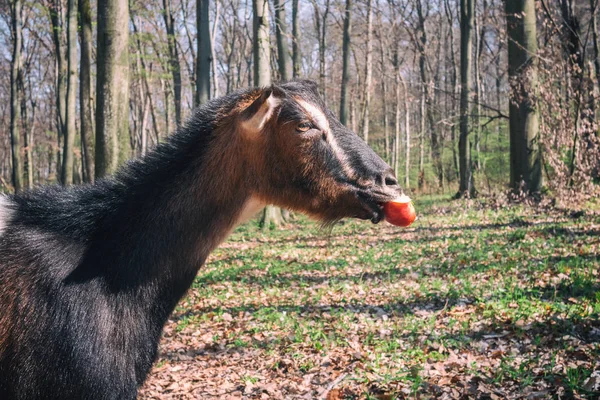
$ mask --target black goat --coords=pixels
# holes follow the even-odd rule
[[[297,81],[265,89],[244,90],[216,100],[196,110],[185,126],[143,158],[128,163],[114,177],[89,185],[68,187],[50,186],[13,196],[0,196],[0,399],[134,399],[154,362],[163,325],[211,252],[238,223],[270,203],[304,212],[328,223],[347,216],[379,221],[382,216],[381,203],[397,196],[399,189],[388,167],[362,140],[342,126],[320,100],[313,82]]]

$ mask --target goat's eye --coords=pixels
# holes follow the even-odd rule
[[[306,132],[311,129],[313,128],[312,124],[308,122],[302,122],[297,125],[296,130],[300,132]]]

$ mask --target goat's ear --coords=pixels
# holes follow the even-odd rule
[[[242,119],[241,124],[244,131],[245,132],[250,135],[258,135],[263,129],[269,120],[275,116],[274,112],[280,103],[280,98],[276,96],[276,91],[272,88],[263,89],[259,97],[251,103],[252,104],[242,111],[241,115]]]

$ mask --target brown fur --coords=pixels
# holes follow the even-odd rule
[[[361,208],[347,186],[339,184],[320,167],[320,163],[316,160],[311,147],[314,141],[322,139],[322,133],[313,136],[299,135],[296,130],[297,123],[286,123],[278,120],[276,111],[265,125],[259,135],[250,135],[238,129],[245,117],[245,111],[257,101],[266,101],[260,97],[264,92],[255,91],[249,96],[241,99],[233,110],[220,119],[215,135],[216,139],[213,155],[223,154],[219,157],[209,157],[214,162],[212,166],[215,170],[225,164],[231,166],[231,170],[226,172],[230,176],[237,173],[244,175],[243,181],[253,193],[266,203],[273,204],[293,210],[307,213],[318,219],[329,220],[338,218],[335,212],[333,218],[331,209],[334,205],[347,212],[348,207]],[[314,191],[302,192],[296,187],[290,184],[294,177],[315,183]],[[306,114],[306,120],[311,118]],[[223,181],[228,179],[227,174]]]

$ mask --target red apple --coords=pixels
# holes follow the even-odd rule
[[[396,226],[407,227],[411,225],[416,218],[416,211],[410,198],[405,195],[401,195],[401,196],[392,201],[385,203],[383,207],[386,221]]]

